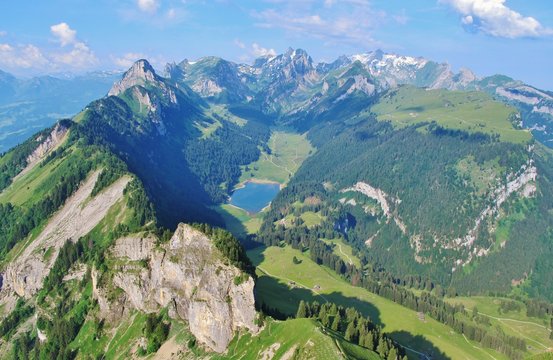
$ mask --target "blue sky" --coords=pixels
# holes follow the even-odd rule
[[[0,6],[0,69],[24,76],[48,73],[122,69],[138,58],[145,57],[160,69],[167,62],[213,55],[239,62],[250,62],[259,55],[284,52],[288,47],[303,48],[317,61],[331,61],[342,54],[354,54],[378,49],[403,55],[422,56],[437,61],[450,63],[454,69],[467,66],[481,76],[502,73],[545,89],[553,90],[553,6],[550,0],[359,0],[163,0],[28,0],[24,1],[1,1]]]

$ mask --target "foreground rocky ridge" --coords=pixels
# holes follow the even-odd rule
[[[245,329],[255,334],[260,330],[255,322],[256,317],[254,293],[254,280],[248,275],[231,265],[215,247],[210,239],[204,234],[188,225],[180,224],[168,243],[158,244],[155,237],[126,237],[118,240],[110,252],[113,277],[106,283],[100,283],[97,275],[93,276],[94,286],[94,294],[100,306],[101,313],[112,320],[118,320],[132,308],[149,313],[168,307],[170,317],[187,321],[193,335],[202,343],[216,352],[224,352],[238,329]],[[124,293],[112,302],[107,298],[108,288],[120,288]]]

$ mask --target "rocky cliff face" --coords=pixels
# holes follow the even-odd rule
[[[123,314],[126,309],[132,308],[147,312],[157,312],[160,308],[169,307],[169,316],[189,321],[190,330],[198,340],[216,352],[224,352],[237,329],[243,328],[255,333],[260,329],[254,324],[255,317],[254,282],[252,278],[243,274],[222,256],[206,235],[187,225],[180,224],[169,242],[156,246],[156,239],[152,237],[123,238],[118,240],[112,249],[110,257],[114,260],[113,277],[107,284],[101,285],[95,280],[94,292],[105,317],[117,317]],[[109,288],[123,290],[123,294],[114,301],[108,299]]]
[[[123,76],[123,77],[119,82],[115,83],[108,93],[109,96],[116,96],[123,92],[127,89],[134,86],[139,85],[144,85],[148,82],[154,83],[160,81],[154,70],[149,63],[145,60],[139,60],[133,64],[133,65]]]
[[[145,60],[139,60],[123,75],[122,79],[114,84],[108,93],[108,96],[117,96],[129,89],[138,86],[149,86],[158,89],[163,100],[170,104],[176,104],[177,102],[176,94],[172,88],[166,84],[162,78],[156,74],[152,66]],[[139,98],[141,105],[146,105],[151,107],[151,101],[143,102],[141,98]],[[132,96],[137,96],[134,92]]]
[[[6,302],[12,304],[13,302],[7,301],[15,295],[27,298],[31,298],[36,292],[42,288],[43,281],[54,264],[60,250],[66,241],[76,241],[81,237],[90,232],[106,215],[111,207],[123,197],[123,192],[130,179],[126,175],[91,199],[91,194],[100,172],[96,171],[89,176],[72,196],[68,199],[63,207],[55,213],[39,235],[19,254],[15,260],[8,264],[2,276],[2,281],[0,289],[0,303]],[[52,251],[50,256],[45,255],[48,250]]]
[[[14,181],[18,178],[24,175],[34,168],[37,164],[55,149],[61,145],[65,139],[69,129],[65,125],[61,123],[57,123],[49,135],[44,138],[37,138],[36,141],[40,143],[37,148],[26,158],[27,166],[17,176]]]

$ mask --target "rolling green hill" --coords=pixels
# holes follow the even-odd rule
[[[469,92],[438,90],[428,90],[411,87],[402,87],[383,96],[378,104],[371,109],[377,116],[379,121],[389,121],[398,129],[419,123],[434,122],[447,129],[455,129],[467,131],[471,133],[479,132],[491,135],[498,135],[501,140],[517,143],[527,143],[531,138],[531,134],[514,128],[512,122],[516,113],[516,109],[495,101],[487,94],[480,92]]]

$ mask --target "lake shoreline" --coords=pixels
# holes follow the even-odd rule
[[[233,188],[233,192],[237,190],[241,189],[245,187],[247,183],[266,184],[278,184],[279,186],[279,190],[281,190],[284,188],[284,184],[281,183],[277,181],[266,179],[251,178],[243,181],[238,184]],[[229,195],[229,201],[231,197]]]
[[[228,197],[227,205],[228,204],[233,207],[241,210],[246,212],[250,217],[258,213],[265,211],[271,204],[272,200],[284,186],[281,183],[274,181],[263,179],[249,179],[238,185],[233,191],[232,195]],[[251,187],[257,188],[261,186],[262,188],[268,187],[273,189],[274,193],[267,198],[266,199],[267,203],[261,200],[264,204],[263,208],[251,207],[250,208],[249,204],[242,204],[241,201],[244,201],[244,195],[247,193],[242,193],[246,188]],[[240,198],[239,203],[234,202],[237,198],[236,199],[237,194]],[[262,198],[267,196],[266,194],[258,193]],[[252,199],[250,194],[250,196],[250,202]],[[246,194],[246,198],[248,197]]]

